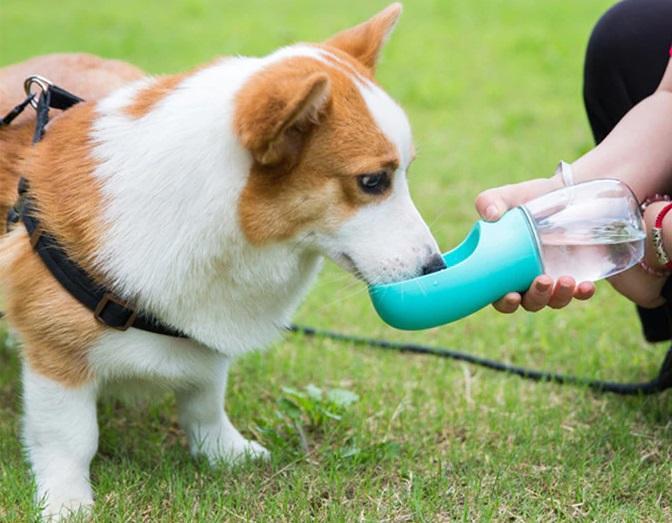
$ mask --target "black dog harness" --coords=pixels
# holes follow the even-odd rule
[[[118,297],[115,293],[98,283],[81,267],[69,257],[62,246],[42,225],[37,216],[37,204],[30,195],[29,183],[25,178],[21,178],[18,187],[18,201],[9,212],[7,219],[7,229],[21,221],[27,230],[32,247],[57,281],[77,300],[91,311],[97,321],[109,327],[124,331],[131,327],[154,333],[176,337],[186,337],[183,333],[165,324],[150,314],[138,310],[128,302]],[[36,108],[37,114],[37,122],[32,144],[37,143],[43,138],[48,121],[50,108],[66,110],[84,100],[39,77],[34,76],[26,80],[25,87],[29,96],[0,121],[0,127],[11,123],[29,104]],[[41,90],[37,103],[30,91],[32,84],[38,85]]]

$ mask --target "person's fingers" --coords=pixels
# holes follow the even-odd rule
[[[536,312],[547,306],[551,298],[553,290],[553,281],[548,275],[541,275],[536,279],[522,298],[522,305],[524,309],[530,312]]]
[[[515,192],[511,190],[512,186],[506,185],[481,192],[476,199],[476,208],[481,217],[488,221],[496,221],[509,209],[517,205],[514,198]]]
[[[564,276],[558,279],[553,290],[551,297],[548,304],[550,308],[559,309],[568,305],[571,301],[575,292],[576,283],[572,277]]]
[[[500,218],[505,212],[511,208],[522,204],[535,197],[550,191],[556,188],[557,182],[553,179],[536,179],[516,184],[503,186],[486,190],[479,194],[476,200],[476,208],[481,217],[488,221],[494,221]]]
[[[523,295],[513,292],[509,293],[499,300],[493,303],[493,307],[501,313],[510,314],[514,312],[522,305],[524,309],[530,312],[536,312],[547,306],[557,309],[567,306],[573,298],[581,300],[587,300],[595,294],[596,288],[592,282],[582,282],[577,285],[572,277],[566,276],[559,278],[554,287],[553,281],[548,275],[542,275],[534,280],[527,292]]]
[[[595,294],[596,290],[596,286],[591,282],[581,282],[576,288],[574,294],[574,298],[581,300],[586,300],[591,298]]]
[[[506,186],[493,189],[489,189],[479,194],[476,199],[476,207],[477,211],[482,218],[488,221],[496,221],[509,207],[509,206],[503,196],[506,190]]]
[[[519,293],[511,292],[513,293],[509,293],[499,300],[493,303],[493,307],[498,311],[502,313],[509,314],[515,312],[518,308],[521,302],[522,298]]]

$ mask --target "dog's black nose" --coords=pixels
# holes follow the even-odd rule
[[[422,267],[422,275],[425,275],[440,271],[446,267],[443,257],[437,254],[433,254],[429,259]]]

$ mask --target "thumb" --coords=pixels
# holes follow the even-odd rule
[[[479,214],[487,221],[496,221],[507,211],[512,208],[521,205],[534,198],[557,188],[557,182],[553,179],[536,179],[516,184],[504,186],[487,190],[479,194],[476,200],[476,208]]]
[[[476,199],[476,210],[483,219],[487,221],[497,221],[510,207],[509,203],[502,197],[502,193],[507,187],[499,187],[501,188],[491,189],[481,192]]]

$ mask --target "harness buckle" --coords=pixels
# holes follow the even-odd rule
[[[129,307],[128,303],[109,292],[108,291],[98,303],[94,312],[94,318],[100,323],[104,325],[120,331],[126,331],[133,325],[138,315],[137,311]],[[131,312],[125,324],[120,326],[109,325],[101,316],[106,308],[111,303],[115,304]]]
[[[33,75],[25,79],[24,84],[24,90],[27,96],[33,95],[29,102],[31,106],[36,110],[38,106],[38,98],[32,91],[32,86],[36,84],[43,93],[50,89],[53,85],[53,83],[47,79],[41,76],[37,75]]]

